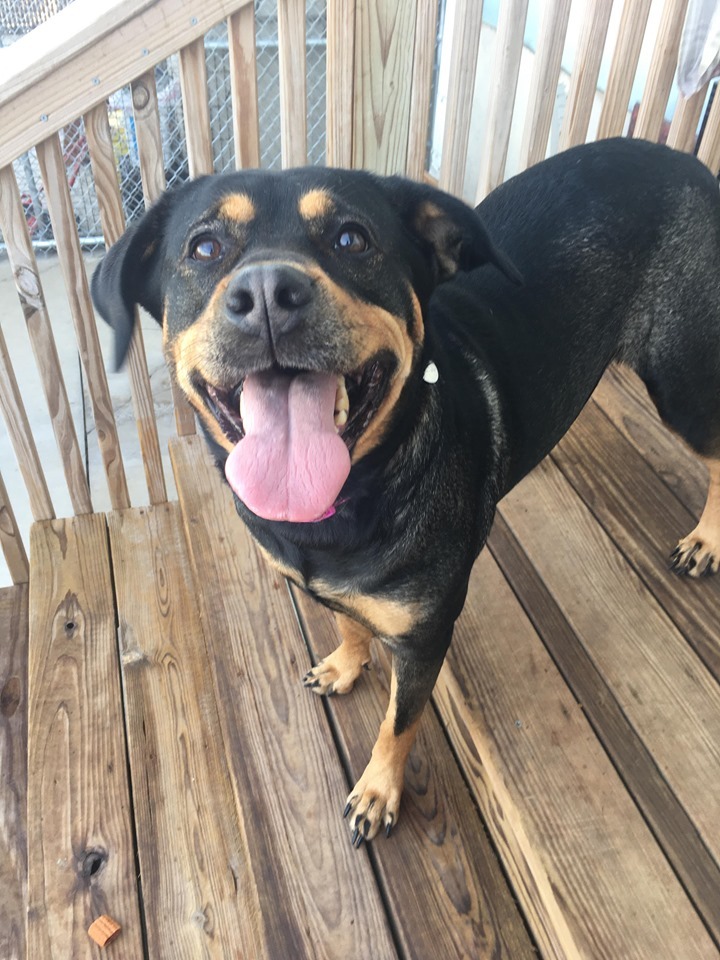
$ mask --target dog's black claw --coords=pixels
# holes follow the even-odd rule
[[[351,844],[356,847],[356,843],[360,834],[359,830],[356,826],[351,837]]]
[[[680,552],[681,549],[679,545],[675,547],[675,549],[671,552],[670,556],[670,560],[678,556]]]
[[[345,820],[351,811],[352,807],[352,801],[349,801],[346,806],[343,813],[343,817]]]
[[[389,839],[391,835],[393,827],[393,825],[392,821],[387,824],[385,831],[385,835],[387,839]]]
[[[314,688],[320,686],[320,681],[319,679],[315,679],[311,684],[308,685],[312,688]]]
[[[367,838],[371,826],[370,821],[366,819],[363,824],[362,832],[364,837]]]
[[[363,665],[363,669],[366,671],[370,671],[371,667],[370,668],[370,663],[364,663]]]

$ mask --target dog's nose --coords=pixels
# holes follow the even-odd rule
[[[261,336],[268,331],[273,339],[289,332],[297,326],[303,315],[302,308],[309,304],[313,296],[312,280],[308,275],[290,265],[257,264],[243,267],[229,284],[226,295],[226,312],[229,320],[244,332]]]

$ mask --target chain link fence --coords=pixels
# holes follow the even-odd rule
[[[257,65],[259,100],[261,166],[278,169],[281,164],[277,0],[255,0]],[[227,29],[223,23],[210,32],[205,39],[212,140],[215,172],[226,172],[235,168]],[[325,149],[326,0],[308,0],[306,18],[308,128],[308,164],[324,163]],[[75,215],[83,247],[90,252],[103,247],[98,207],[82,119],[78,120],[61,130],[61,139]],[[126,86],[108,100],[109,118],[125,213],[128,223],[140,216],[144,209],[130,88]],[[189,177],[177,55],[158,65],[155,69],[167,183],[169,187]],[[39,249],[54,249],[54,241],[34,150],[15,161],[15,170],[33,243]],[[3,45],[8,45],[73,0],[0,0],[0,27]]]

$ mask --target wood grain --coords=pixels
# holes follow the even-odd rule
[[[133,406],[150,503],[155,504],[167,501],[167,497],[150,378],[139,315],[136,306],[134,328],[127,356]],[[106,105],[101,103],[83,118],[90,156],[104,238],[107,249],[119,240],[125,230],[125,220]]]
[[[0,226],[21,305],[59,451],[73,509],[76,514],[92,512],[92,505],[84,465],[83,456],[80,449],[40,278],[38,267],[29,234],[19,190],[12,167],[0,169]]]
[[[28,587],[24,584],[0,590],[0,887],[3,892],[0,898],[0,956],[5,960],[26,960],[27,852],[27,824],[26,809],[27,787],[27,694],[28,626]]]
[[[210,0],[189,10],[187,0],[154,0],[115,29],[82,46],[73,56],[58,66],[51,60],[45,60],[43,76],[35,79],[22,94],[0,105],[0,128],[3,132],[0,148],[0,168],[7,165],[35,145],[55,133],[130,82],[208,31],[212,27],[246,5],[251,0]],[[130,12],[135,7],[133,3],[127,7]],[[81,9],[87,11],[85,3]]]
[[[596,388],[593,398],[617,429],[643,457],[663,481],[695,516],[699,517],[706,500],[708,484],[707,471],[685,444],[662,423],[642,381],[627,367],[615,366],[608,370]]]
[[[253,4],[248,4],[228,18],[229,63],[233,114],[233,125],[236,168],[241,169],[260,167],[260,146],[257,79],[255,13]]]
[[[282,167],[304,166],[307,162],[307,108],[306,85],[306,35],[305,0],[283,0],[278,6],[278,40]]]
[[[356,12],[356,0],[332,0],[327,7],[326,141],[326,158],[328,166],[351,167],[353,156],[353,108],[356,34],[355,30]]]
[[[471,787],[544,957],[602,960],[630,957],[648,960],[719,956],[716,949],[588,723],[487,550],[474,565],[467,603],[457,625],[454,641],[436,687],[435,700]]]
[[[405,169],[407,158],[412,70],[412,46],[406,40],[414,34],[416,14],[415,0],[367,0],[356,7],[355,67],[353,101],[353,165],[382,174],[392,174]]]
[[[0,543],[13,583],[18,584],[27,582],[29,578],[29,565],[24,545],[17,524],[14,512],[1,473],[0,476]]]
[[[37,519],[48,519],[55,516],[53,506],[30,424],[3,333],[0,327],[0,407],[27,492],[33,517]]]
[[[479,178],[476,192],[475,203],[480,203],[488,193],[503,182],[520,68],[528,6],[528,0],[505,0],[500,9],[496,37],[489,108]]]
[[[629,723],[612,690],[602,678],[585,650],[502,517],[497,517],[490,539],[490,549],[552,657],[612,760],[618,772],[650,826],[656,838],[716,941],[720,941],[720,868],[658,768],[652,756]]]
[[[606,682],[613,690],[620,705],[713,855],[720,860],[720,791],[720,688],[674,625],[551,460],[546,460],[503,500],[500,511]],[[547,516],[552,516],[557,549],[548,550]]]
[[[634,133],[635,137],[655,141],[659,140],[669,96],[676,71],[680,41],[688,0],[665,0],[662,14],[648,71],[646,84],[641,101]]]
[[[68,520],[48,521],[32,526],[31,547],[28,755],[28,955],[39,960],[97,957],[96,949],[85,931],[97,916],[108,913],[122,925],[122,934],[113,945],[113,956],[135,960],[143,955],[132,831],[113,598],[105,520],[102,515],[87,515]]]
[[[438,21],[439,0],[421,0],[417,4],[414,43],[407,159],[405,172],[408,177],[421,181],[426,170],[429,134],[429,124],[433,90],[433,77]]]
[[[100,450],[112,506],[116,509],[129,506],[129,496],[121,452],[108,385],[73,208],[64,165],[62,150],[58,136],[54,136],[37,146],[37,155],[61,267],[92,408]]]
[[[715,176],[720,169],[720,96],[716,93],[705,124],[697,155],[700,160],[707,165]]]
[[[165,189],[166,183],[158,102],[154,71],[150,71],[133,82],[131,86],[134,116],[144,200],[146,208],[158,200]],[[195,415],[186,399],[171,377],[171,386],[177,433],[181,435],[190,435],[195,433]]]
[[[571,0],[547,0],[543,7],[543,13],[537,47],[535,54],[521,149],[521,169],[525,168],[545,159],[556,98],[563,51],[570,13]]]
[[[621,135],[624,129],[628,111],[628,106],[639,59],[652,0],[625,0],[623,7],[616,45],[613,56],[601,111],[597,135],[597,140]]]
[[[515,960],[536,956],[466,787],[449,750],[442,728],[432,708],[426,709],[407,767],[400,821],[389,842],[379,836],[370,847],[373,862],[394,919],[394,925],[404,956],[421,958],[433,955],[445,958],[491,957]],[[336,696],[326,703],[353,782],[361,775],[385,713],[389,694],[389,656],[377,643],[371,670],[356,683],[356,688],[348,696]],[[293,592],[303,628],[314,662],[328,655],[340,641],[332,613],[295,588]]]
[[[687,99],[680,94],[676,104],[667,140],[667,146],[690,153],[694,152],[700,118],[707,94],[708,82],[700,90]]]
[[[224,958],[230,955],[258,956],[256,927],[264,893],[248,869],[247,841],[240,833],[226,762],[206,647],[195,599],[195,589],[186,548],[179,506],[173,503],[151,508],[111,513],[108,518],[118,615],[134,805],[149,955],[158,960]]]
[[[640,454],[616,429],[595,403],[591,402],[553,453],[553,459],[633,566],[711,672],[720,682],[720,584],[677,577],[668,567],[668,556],[679,540],[696,526],[697,518],[679,502]]]
[[[585,142],[598,83],[598,79],[612,8],[612,0],[588,0],[583,25],[574,60],[569,89],[560,135],[560,149],[563,150]]]
[[[184,124],[190,177],[194,178],[206,174],[212,174],[214,169],[208,98],[208,84],[204,40],[201,36],[179,50],[180,79],[183,105]]]
[[[261,942],[254,955],[271,958],[392,957],[396,954],[367,856],[352,849],[341,813],[348,790],[320,702],[303,688],[300,681],[310,664],[284,582],[268,572],[235,511],[230,492],[209,461],[204,441],[197,437],[171,440],[171,451],[218,702],[222,704],[221,721],[238,812],[248,840],[249,869],[261,879],[265,903],[273,903],[259,918]]]
[[[442,155],[439,181],[441,189],[461,197],[464,185],[480,38],[483,6],[482,0],[457,0],[453,29],[449,79],[446,104],[446,115],[442,145]]]

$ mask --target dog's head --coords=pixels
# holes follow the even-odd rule
[[[517,281],[515,268],[492,243],[476,214],[456,199],[435,189],[398,178],[378,178],[364,172],[309,168],[278,173],[256,171],[202,178],[166,194],[110,251],[93,276],[92,291],[97,310],[114,327],[117,366],[123,362],[132,334],[135,303],[144,306],[163,326],[165,356],[175,378],[218,445],[227,452],[226,475],[237,495],[254,512],[269,519],[309,521],[330,512],[352,465],[381,442],[422,350],[426,307],[435,286],[455,273],[489,263]]]

